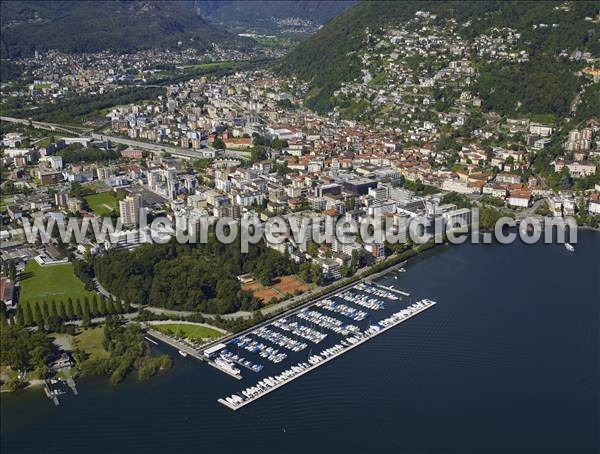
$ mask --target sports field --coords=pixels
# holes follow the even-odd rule
[[[20,301],[39,302],[55,300],[56,301],[66,301],[69,297],[75,300],[78,298],[93,297],[94,293],[85,290],[83,283],[76,277],[73,271],[73,266],[71,263],[42,267],[34,260],[30,260],[26,266],[24,272],[21,276],[20,291]]]
[[[112,192],[104,192],[102,193],[85,196],[88,206],[93,212],[100,216],[109,216],[113,210],[118,209],[118,198],[116,193]]]

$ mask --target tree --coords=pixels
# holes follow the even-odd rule
[[[87,327],[91,326],[91,320],[90,315],[88,310],[84,311],[82,318],[82,326],[87,328]]]
[[[46,378],[48,374],[49,369],[48,368],[46,365],[39,365],[35,370],[35,375],[38,379],[42,380]]]
[[[483,206],[480,210],[480,218],[479,222],[482,229],[492,229],[495,225],[498,220],[501,216],[500,212],[494,208],[486,206]]]
[[[72,299],[69,297],[67,300],[65,307],[65,316],[68,320],[72,320],[74,317],[74,308]]]
[[[83,314],[83,309],[81,301],[79,298],[77,298],[74,304],[74,314],[77,318],[81,318]]]
[[[47,301],[44,301],[41,306],[41,311],[42,317],[44,322],[48,321],[48,320],[50,316],[48,307],[49,305]]]
[[[19,305],[22,309],[23,320],[23,324],[24,326],[28,326],[32,325],[34,320],[33,318],[31,306],[29,302],[24,302]]]
[[[225,143],[219,138],[215,138],[215,139],[212,144],[213,148],[221,150],[226,148],[226,147]]]
[[[81,314],[82,320],[86,315],[89,317],[91,317],[93,315],[90,309],[90,304],[88,299],[87,298],[82,302],[81,307]]]
[[[34,302],[32,306],[32,317],[33,321],[37,324],[40,324],[42,321],[42,313],[40,309],[39,304],[38,302]]]
[[[6,384],[7,389],[11,392],[14,392],[25,387],[27,383],[18,377],[14,377],[14,378],[9,379]]]
[[[9,263],[8,267],[9,273],[9,277],[10,281],[14,284],[16,281],[16,275],[17,275],[16,271],[16,267],[13,260],[10,260]]]
[[[89,312],[91,316],[95,316],[98,315],[98,310],[96,296],[90,301],[88,297],[84,297],[84,302],[87,307]]]
[[[53,299],[50,303],[49,307],[48,312],[49,317],[57,317],[58,314],[57,309],[56,301],[54,300]]]
[[[107,313],[111,314],[113,313],[112,308],[110,305],[109,307],[110,301],[107,301],[103,298],[98,298],[97,301],[97,306],[99,314],[103,315]],[[96,299],[96,295],[94,298]]]
[[[57,303],[57,316],[62,319],[64,320],[66,317],[66,309],[65,304],[62,300]]]
[[[559,182],[558,184],[561,190],[569,190],[572,186],[572,180],[568,167],[565,166],[560,170],[559,175]]]

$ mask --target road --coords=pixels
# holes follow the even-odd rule
[[[138,148],[146,149],[155,152],[162,153],[167,152],[174,156],[182,157],[188,159],[200,159],[204,157],[201,152],[190,149],[161,144],[155,144],[121,137],[102,134],[92,133],[91,138],[98,140],[109,140],[112,142]],[[235,150],[224,150],[224,155],[228,157],[232,157],[245,160],[249,159],[244,152],[240,152]],[[214,151],[214,148],[208,147],[208,151]]]
[[[526,209],[525,209],[518,213],[516,218],[517,222],[519,222],[525,218],[533,216],[538,208],[543,204],[546,203],[546,199],[542,198],[534,202],[534,204],[530,207]]]
[[[174,156],[182,157],[188,159],[199,159],[203,158],[203,154],[198,151],[168,145],[156,144],[115,136],[93,133],[93,128],[78,127],[53,123],[37,121],[12,117],[0,116],[0,120],[13,123],[29,125],[35,128],[53,131],[61,131],[78,136],[83,134],[97,140],[110,140],[111,142],[149,150],[157,153],[167,152]],[[227,149],[223,151],[225,157],[248,160],[248,153],[236,150]],[[214,149],[208,146],[208,150],[214,150]]]
[[[27,119],[16,118],[12,117],[0,116],[0,120],[13,123],[28,125],[30,125],[35,128],[41,129],[45,129],[51,131],[61,131],[69,133],[74,135],[89,134],[92,130],[92,128],[77,127],[73,126],[50,123],[46,122],[34,121]]]

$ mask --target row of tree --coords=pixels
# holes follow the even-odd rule
[[[129,310],[129,304],[122,304],[115,300],[111,299],[105,299],[94,295],[93,298],[74,299],[69,298],[65,301],[33,302],[23,301],[17,306],[16,321],[19,326],[36,326],[44,328],[52,328],[59,327],[66,321],[81,320],[83,326],[89,326],[91,323],[91,318],[107,315],[127,313]]]

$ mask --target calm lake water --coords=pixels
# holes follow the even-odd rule
[[[174,370],[141,384],[134,379],[112,388],[105,379],[79,380],[80,396],[64,396],[57,408],[39,391],[1,398],[1,453],[355,453],[599,453],[600,363],[600,233],[580,231],[575,253],[569,253],[560,245],[466,245],[441,248],[409,263],[406,274],[392,273],[379,282],[411,292],[414,298],[433,298],[439,304],[235,413],[215,401],[256,381],[249,378],[239,382],[196,360],[175,356]]]

